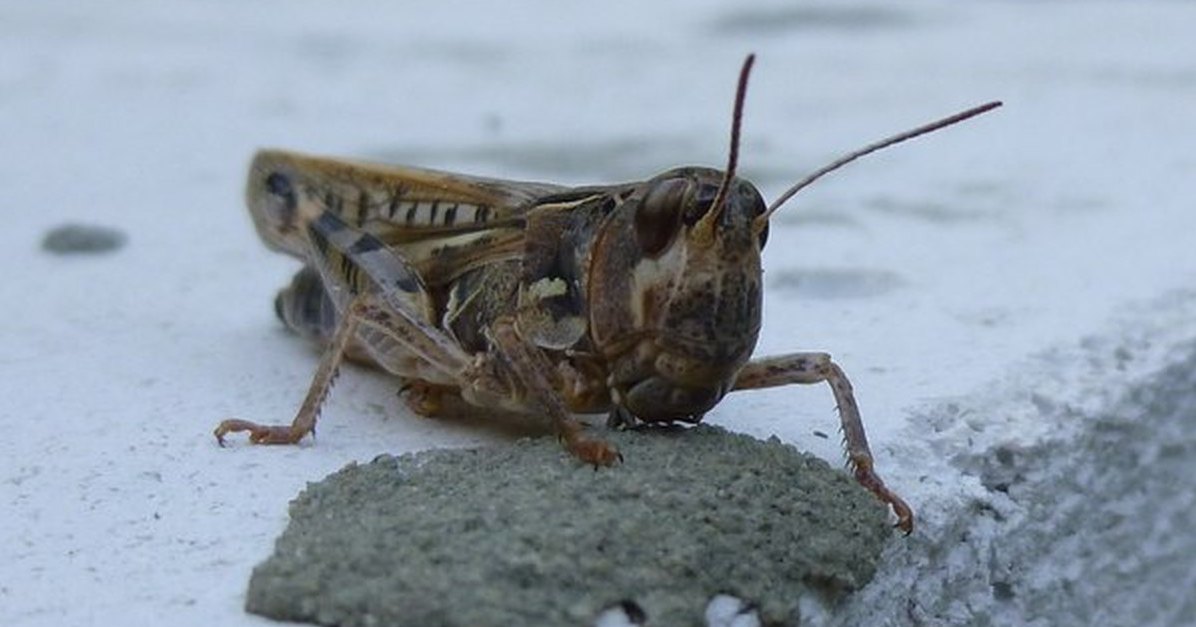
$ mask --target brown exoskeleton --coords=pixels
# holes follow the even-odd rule
[[[1000,105],[992,102],[880,142],[846,156],[797,183],[768,208],[754,185],[735,176],[743,101],[753,57],[749,55],[739,77],[727,170],[683,166],[642,182],[578,188],[481,178],[421,169],[318,158],[280,151],[259,151],[250,168],[246,200],[258,231],[268,247],[297,256],[307,264],[275,301],[278,315],[289,328],[326,346],[307,396],[291,425],[263,425],[235,419],[223,421],[214,432],[221,443],[229,432],[247,431],[253,443],[295,443],[314,431],[317,416],[344,356],[373,364],[401,378],[413,409],[435,414],[444,395],[455,395],[476,406],[548,415],[568,451],[589,464],[610,465],[620,456],[609,443],[586,434],[573,413],[609,412],[612,425],[626,426],[644,422],[698,422],[728,391],[826,381],[839,408],[849,465],[858,481],[892,507],[901,530],[912,530],[913,512],[877,475],[851,386],[842,369],[825,353],[800,353],[750,360],[761,325],[762,255],[770,216],[795,193],[823,175],[867,153],[962,120]]]

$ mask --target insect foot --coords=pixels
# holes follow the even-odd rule
[[[887,488],[883,482],[873,469],[873,462],[871,456],[853,455],[849,462],[856,480],[883,502],[889,505],[897,517],[897,521],[894,526],[899,529],[906,535],[910,535],[913,529],[914,517],[911,508],[897,495]]]
[[[564,444],[567,451],[586,464],[592,465],[595,469],[613,465],[616,461],[623,462],[623,457],[614,446],[604,440],[588,438],[582,434],[582,427],[577,421],[571,421],[565,425],[559,437]]]
[[[292,425],[263,425],[240,419],[225,419],[213,430],[218,443],[222,448],[225,444],[224,436],[230,433],[249,431],[249,441],[254,444],[295,444],[302,440],[308,433],[314,434],[314,429],[306,429]]]
[[[418,415],[426,417],[436,417],[442,415],[445,409],[444,404],[447,395],[456,394],[456,389],[448,386],[439,386],[418,380],[412,380],[403,384],[399,391],[399,395],[404,401],[408,408]]]

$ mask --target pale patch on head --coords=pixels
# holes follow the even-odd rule
[[[684,238],[678,237],[665,253],[654,259],[642,258],[633,269],[630,306],[636,329],[645,329],[656,326],[663,319],[665,306],[677,286],[677,276],[685,268],[687,257],[687,248],[684,244]]]
[[[567,285],[565,281],[558,277],[546,277],[536,281],[527,287],[528,294],[538,300],[548,298],[565,295],[567,292]]]

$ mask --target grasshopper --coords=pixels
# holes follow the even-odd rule
[[[679,167],[640,182],[580,187],[491,179],[417,168],[321,158],[286,151],[260,150],[250,165],[246,198],[256,229],[267,246],[303,260],[305,265],[275,300],[276,313],[289,329],[324,346],[306,397],[291,425],[263,425],[234,418],[221,422],[214,432],[221,445],[228,433],[247,431],[253,444],[295,444],[314,431],[320,408],[345,357],[370,364],[401,378],[408,404],[419,414],[435,415],[450,396],[475,406],[548,416],[566,450],[595,467],[622,459],[614,446],[587,433],[574,414],[608,412],[611,427],[631,427],[645,423],[697,422],[729,392],[800,383],[828,383],[838,406],[849,468],[859,482],[892,508],[902,531],[912,531],[913,511],[877,475],[851,384],[843,370],[824,352],[803,352],[751,360],[761,324],[762,292],[761,252],[767,240],[770,217],[794,194],[824,175],[865,154],[972,117],[1001,105],[988,103],[859,149],[804,178],[767,207],[756,186],[735,176],[744,97],[754,55],[748,55],[738,79],[727,168]]]

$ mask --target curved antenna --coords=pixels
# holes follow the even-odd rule
[[[823,176],[861,157],[893,145],[955,124],[1002,106],[1001,101],[992,101],[881,140],[839,158],[802,179],[791,187],[774,201],[765,212],[755,219],[754,225],[758,231],[767,223],[770,216],[797,193]]]
[[[696,231],[707,233],[707,238],[712,238],[715,225],[722,212],[737,165],[742,117],[748,79],[755,60],[755,53],[747,56],[741,68],[737,88],[734,106],[728,164],[710,208],[695,227]]]

